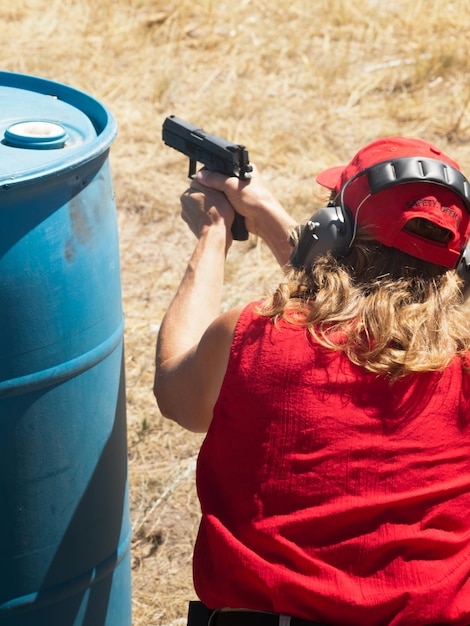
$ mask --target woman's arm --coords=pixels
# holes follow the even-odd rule
[[[194,251],[182,280],[162,322],[157,342],[154,392],[162,414],[191,430],[202,431],[207,429],[226,369],[237,313],[227,314],[212,325],[220,313],[225,257],[232,241],[230,230],[234,212],[226,198],[219,192],[205,189],[201,192],[197,183],[193,183],[181,198],[183,218],[198,238]]]
[[[263,238],[281,266],[287,265],[292,249],[288,239],[296,223],[268,191],[257,174],[249,182],[201,170],[197,178],[181,197],[182,216],[198,239],[197,243],[183,278],[162,322],[157,342],[154,392],[162,414],[190,430],[204,432],[210,425],[213,409],[218,397],[227,366],[235,327],[240,313],[240,308],[220,315],[225,258],[232,242],[231,227],[235,210],[245,217],[247,230]]]
[[[162,415],[176,422],[183,427],[194,432],[206,432],[210,425],[215,404],[218,398],[227,367],[234,332],[241,310],[233,309],[216,318],[203,335],[199,342],[183,353],[172,356],[163,361],[159,361],[157,348],[157,364],[154,391]]]

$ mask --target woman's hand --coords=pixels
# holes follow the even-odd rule
[[[224,193],[234,210],[244,216],[247,228],[252,234],[259,235],[262,230],[263,212],[263,207],[281,207],[274,197],[264,184],[255,169],[252,178],[246,180],[242,180],[236,177],[227,177],[223,175],[203,169],[197,173],[197,180],[206,188],[210,188]]]
[[[189,188],[180,196],[181,206],[181,216],[198,239],[202,236],[208,228],[217,227],[224,227],[226,231],[227,250],[230,246],[232,242],[231,228],[234,218],[234,210],[224,193],[201,185],[197,180],[193,180]]]
[[[255,169],[252,178],[247,180],[241,180],[235,177],[229,177],[203,169],[198,172],[197,181],[201,187],[207,190],[208,188],[223,193],[235,211],[244,217],[247,230],[262,238],[270,248],[280,265],[284,266],[288,263],[292,249],[289,243],[290,233],[297,224],[284,209],[268,189]]]

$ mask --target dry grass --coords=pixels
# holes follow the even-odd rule
[[[2,3],[0,63],[4,69],[46,77],[85,90],[104,102],[118,119],[120,132],[110,152],[120,228],[123,293],[126,322],[127,379],[133,554],[134,626],[164,626],[183,623],[187,600],[192,599],[191,556],[199,512],[194,490],[194,466],[201,437],[184,432],[161,418],[151,396],[154,343],[160,321],[185,267],[194,241],[179,219],[179,196],[186,186],[187,160],[161,143],[161,125],[165,116],[174,113],[228,139],[246,144],[252,157],[284,204],[300,219],[308,216],[316,202],[314,175],[320,168],[346,161],[359,145],[387,133],[419,136],[447,148],[469,172],[470,110],[470,61],[465,44],[470,26],[470,14],[464,0],[397,0],[393,2],[346,0],[182,0],[20,0]],[[227,307],[253,296],[276,281],[279,272],[262,244],[252,240],[235,244],[229,254],[224,302]]]

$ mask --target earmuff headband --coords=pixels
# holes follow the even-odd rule
[[[470,214],[470,184],[466,177],[457,169],[448,164],[438,160],[429,158],[404,157],[379,163],[363,171],[367,176],[371,195],[399,184],[418,182],[428,182],[445,186],[457,194],[463,201]],[[344,187],[349,185],[349,180]]]

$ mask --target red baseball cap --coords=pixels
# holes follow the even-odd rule
[[[372,193],[367,175],[359,175],[377,164],[409,157],[434,159],[459,171],[459,164],[436,147],[422,140],[402,137],[389,137],[374,141],[361,149],[346,166],[333,167],[322,172],[316,177],[318,183],[339,195],[344,188],[343,203],[351,212],[357,224],[367,229],[376,240],[390,247],[394,247],[423,260],[451,268],[455,267],[470,235],[470,206],[452,185],[418,178],[387,186],[378,191]],[[428,239],[405,228],[412,218],[423,218],[449,231],[449,240],[444,243]]]

